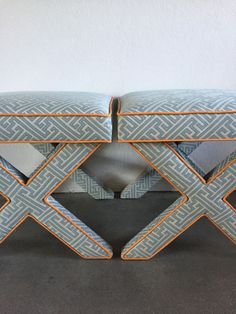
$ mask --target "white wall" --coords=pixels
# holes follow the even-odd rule
[[[168,88],[215,88],[236,89],[236,0],[230,0],[43,0],[0,0],[0,91],[23,90],[75,90],[96,91],[118,96],[127,92],[137,90]],[[109,160],[119,152],[121,159],[132,158],[133,154],[126,151],[124,144],[122,152],[116,144],[113,149],[104,147],[99,156],[106,156]],[[107,180],[115,177],[120,180],[119,184],[128,179],[122,174],[126,173],[124,164],[114,161],[113,167],[118,166]],[[115,174],[120,168],[124,170],[119,179]],[[142,167],[142,162],[137,159],[137,167]],[[114,149],[115,153],[110,152]]]
[[[220,88],[236,88],[236,0],[230,0],[62,0],[1,0],[0,5],[0,90],[82,90],[97,91],[115,95],[119,95],[134,90],[162,88],[203,88],[207,87]]]

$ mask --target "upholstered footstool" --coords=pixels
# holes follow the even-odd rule
[[[109,245],[99,236],[53,198],[51,194],[89,158],[99,147],[103,143],[111,142],[112,138],[111,111],[111,97],[99,94],[72,92],[17,92],[13,93],[0,93],[0,143],[30,143],[34,144],[45,143],[50,143],[52,151],[48,154],[44,162],[27,178],[4,158],[0,157],[0,190],[6,201],[5,205],[0,209],[0,242],[4,241],[27,217],[32,218],[83,258],[92,259],[108,259],[112,257],[112,251]]]
[[[120,108],[118,114],[118,135],[119,141],[129,143],[149,164],[155,170],[175,188],[182,195],[176,201],[126,244],[122,251],[122,258],[126,260],[145,260],[153,257],[193,224],[202,217],[206,217],[224,234],[236,244],[236,214],[235,207],[228,202],[227,198],[236,188],[236,150],[232,153],[209,173],[203,173],[196,164],[189,159],[187,153],[179,146],[179,142],[191,142],[236,140],[236,92],[230,91],[204,90],[164,90],[162,91],[138,92],[123,96],[120,100]]]

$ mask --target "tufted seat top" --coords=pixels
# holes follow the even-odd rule
[[[118,114],[118,136],[120,141],[135,141],[139,142],[146,141],[167,141],[200,140],[236,139],[236,91],[210,90],[159,90],[155,91],[135,92],[123,96],[120,100],[120,106]]]
[[[9,142],[80,142],[104,142],[111,141],[112,132],[111,117],[111,97],[104,95],[95,93],[75,92],[8,92],[6,93],[0,93],[0,141]]]

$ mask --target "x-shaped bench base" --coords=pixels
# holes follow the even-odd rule
[[[100,145],[94,144],[59,144],[51,156],[39,170],[25,183],[20,172],[3,159],[0,160],[0,174],[1,178],[0,185],[0,191],[7,200],[7,203],[0,209],[0,242],[4,241],[27,217],[31,217],[69,247],[82,257],[89,259],[108,259],[112,257],[112,251],[109,245],[100,237],[65,208],[50,196],[88,157],[93,154]]]
[[[236,244],[236,211],[226,200],[227,196],[236,189],[236,152],[232,154],[218,166],[214,170],[207,182],[198,172],[181,157],[174,148],[164,143],[136,143],[131,145],[157,172],[174,186],[176,190],[183,195],[125,245],[122,251],[122,258],[126,260],[144,260],[152,258],[154,256],[193,224],[202,217],[205,216],[231,240]]]

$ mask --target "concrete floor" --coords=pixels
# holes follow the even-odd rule
[[[84,261],[30,219],[19,227],[17,231],[0,246],[0,314],[43,314],[54,313],[59,314],[76,313],[115,314],[138,313],[147,314],[151,313],[172,314],[178,313],[185,314],[198,313],[225,314],[236,313],[236,247],[205,219],[198,222],[152,260],[145,262],[124,262],[119,259],[120,248],[144,226],[177,198],[176,193],[149,193],[139,200],[119,200],[96,201],[83,194],[60,194],[56,196],[58,200],[108,241],[114,248],[114,258],[109,261]],[[231,198],[232,203],[236,204],[236,198]]]

